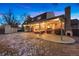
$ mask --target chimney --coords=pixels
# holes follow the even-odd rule
[[[66,35],[70,34],[70,36],[74,36],[73,35],[71,27],[71,10],[70,6],[69,6],[65,8],[65,33]]]
[[[65,29],[67,30],[71,30],[71,7],[69,6],[65,8],[65,19],[66,17],[65,22]]]
[[[71,7],[69,6],[65,8],[65,17],[68,19],[72,18],[71,17],[70,13],[71,15]]]

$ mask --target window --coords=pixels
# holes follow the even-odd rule
[[[38,20],[42,18],[41,17],[37,17]]]
[[[34,20],[33,18],[32,21]]]

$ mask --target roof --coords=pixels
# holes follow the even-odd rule
[[[41,14],[37,16],[32,18],[33,20],[29,22],[28,22],[27,21],[23,23],[25,24],[33,23],[45,21],[53,19],[60,17],[63,17],[64,19],[65,15],[64,14],[62,15],[57,16],[46,19],[44,18],[46,14],[47,13],[42,13],[44,14]],[[44,19],[39,19],[39,20],[36,18],[40,16],[44,17],[42,18]],[[26,22],[27,22],[27,23],[26,23]]]
[[[32,18],[35,18],[48,13],[52,13],[53,15],[53,12],[45,12],[43,13],[38,15]]]
[[[71,25],[75,25],[79,24],[79,20],[77,19],[72,19],[71,21]]]

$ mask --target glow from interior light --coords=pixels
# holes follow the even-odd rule
[[[45,27],[45,23],[43,23],[45,22],[41,23],[41,27],[45,28],[43,27]]]
[[[54,25],[53,23],[52,28],[55,29],[55,24]]]
[[[50,26],[47,26],[47,28],[50,28]]]
[[[58,18],[57,18],[52,21],[58,21],[60,19]]]
[[[35,24],[37,26],[40,24],[37,24],[39,23]]]
[[[42,25],[46,24],[44,23],[43,21]]]
[[[27,25],[22,25],[25,27]]]

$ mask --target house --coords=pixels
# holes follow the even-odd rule
[[[79,36],[79,20],[77,19],[72,19],[71,21],[71,25],[72,31],[74,36]]]
[[[71,21],[71,25],[72,29],[79,29],[79,20],[77,19],[72,19]]]
[[[49,12],[45,12],[47,13],[44,13],[33,18],[32,17],[32,21],[30,22],[25,23],[28,25],[24,25],[25,32],[26,31],[35,31],[33,32],[38,31],[40,31],[38,30],[43,31],[47,29],[48,28],[52,28],[50,29],[54,30],[58,28],[60,28],[61,23],[59,19],[59,18],[63,17],[61,18],[64,18],[64,15],[56,16],[56,17],[53,15],[52,14],[50,18],[50,16],[46,16],[50,13]],[[42,20],[41,21],[41,19],[42,19]],[[40,24],[40,25],[39,26],[39,24]],[[40,28],[39,29],[39,27],[40,27]]]
[[[69,6],[65,8],[65,14],[57,16],[54,15],[54,13],[48,12],[46,12],[30,19],[32,20],[29,22],[27,21],[23,23],[24,29],[24,31],[39,32],[48,32],[55,33],[55,31],[59,29],[64,30],[65,35],[68,35],[73,36],[72,28],[71,23],[72,23],[71,18],[71,14],[70,16],[71,12],[70,10],[71,8]]]

